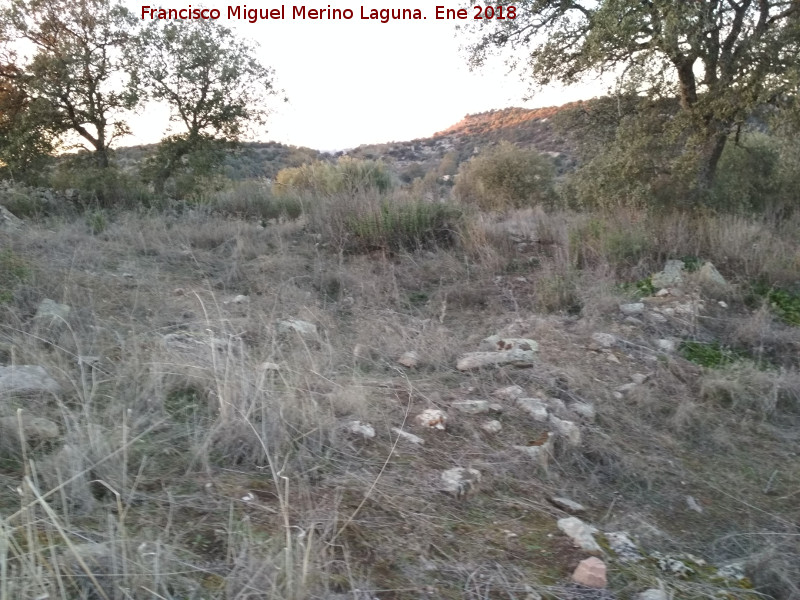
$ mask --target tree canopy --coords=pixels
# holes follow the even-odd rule
[[[517,19],[487,20],[479,24],[480,37],[469,47],[472,64],[480,65],[490,51],[508,47],[524,54],[524,64],[535,86],[556,82],[572,84],[590,74],[611,73],[618,75],[626,91],[653,97],[678,97],[681,115],[691,133],[685,147],[697,155],[697,183],[701,189],[712,183],[720,155],[730,135],[762,104],[777,103],[798,91],[798,54],[800,50],[800,2],[794,0],[559,0],[524,0],[515,2]],[[520,67],[520,58],[511,62]]]

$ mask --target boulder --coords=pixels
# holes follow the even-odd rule
[[[569,446],[572,447],[576,447],[580,445],[581,441],[581,430],[574,422],[561,419],[553,415],[549,415],[549,423],[556,434],[566,439]]]
[[[584,506],[566,497],[552,496],[547,499],[554,505],[564,511],[571,514],[577,514],[584,513],[586,510]]]
[[[574,545],[589,553],[601,554],[602,550],[594,538],[593,534],[599,531],[594,527],[585,523],[577,517],[567,517],[558,520],[557,525],[560,530],[572,539]]]
[[[441,474],[441,490],[458,497],[467,495],[476,491],[477,486],[481,479],[481,474],[478,470],[471,468],[456,467],[445,471]]]
[[[697,276],[700,281],[707,284],[722,286],[727,286],[728,283],[724,277],[723,277],[712,263],[707,261],[701,267],[698,271]]]
[[[596,415],[596,410],[593,404],[585,402],[577,401],[572,403],[568,406],[568,410],[589,421],[595,420]]]
[[[644,312],[645,307],[644,303],[638,302],[636,303],[619,304],[619,309],[623,314],[628,315],[640,314]]]
[[[547,470],[550,457],[552,454],[554,436],[548,431],[542,438],[534,441],[526,445],[513,445],[514,449],[525,454],[530,459],[539,465],[542,469]]]
[[[15,231],[22,228],[22,220],[14,215],[7,209],[3,206],[0,205],[0,230],[5,231]]]
[[[606,573],[606,566],[604,562],[596,557],[591,557],[580,562],[572,575],[572,579],[575,583],[589,587],[598,588],[605,588],[607,584]]]
[[[58,394],[60,390],[60,386],[48,373],[43,367],[35,365],[14,365],[5,367],[0,366],[0,393],[31,394],[41,394],[45,393]]]

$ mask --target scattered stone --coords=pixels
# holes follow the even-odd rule
[[[573,582],[589,587],[598,588],[605,588],[607,584],[606,575],[606,567],[605,563],[596,557],[591,557],[580,562],[572,575]]]
[[[497,420],[489,420],[482,423],[480,427],[484,431],[488,433],[493,434],[499,433],[502,429],[502,424]]]
[[[617,339],[614,335],[606,333],[597,332],[593,333],[591,337],[593,342],[594,342],[603,348],[611,348],[616,343]]]
[[[516,405],[529,414],[536,422],[545,422],[548,418],[548,413],[546,405],[543,400],[536,398],[517,398]]]
[[[567,439],[569,446],[576,447],[580,445],[581,441],[581,430],[573,421],[563,420],[553,415],[549,415],[549,422],[557,434]]]
[[[644,325],[643,321],[635,317],[631,316],[626,316],[623,322],[628,325],[634,326],[638,327]]]
[[[640,593],[634,598],[637,600],[670,600],[667,594],[664,590],[652,588]]]
[[[493,391],[492,396],[493,396],[502,400],[515,400],[520,397],[522,397],[525,393],[524,389],[517,385],[514,385],[506,387]]]
[[[620,360],[619,359],[616,355],[612,353],[609,353],[605,355],[607,361],[616,364],[620,364]]]
[[[664,315],[657,312],[650,312],[646,314],[646,318],[656,323],[661,324],[666,323],[668,319]]]
[[[602,550],[592,535],[598,531],[595,527],[585,523],[577,517],[567,517],[558,520],[557,525],[560,530],[572,539],[574,545],[579,548],[587,552],[601,554]]]
[[[547,499],[554,505],[564,511],[571,514],[580,514],[585,512],[586,508],[582,505],[568,498],[554,496]]]
[[[655,297],[664,297],[672,295],[671,290],[670,288],[662,288],[656,292]]]
[[[663,270],[651,276],[651,283],[656,288],[667,288],[680,286],[683,279],[683,273],[685,266],[684,262],[680,260],[667,260]]]
[[[611,549],[617,556],[620,561],[625,563],[632,562],[637,562],[644,560],[644,556],[637,549],[636,544],[632,541],[627,532],[621,531],[617,532],[609,532],[604,535]]]
[[[457,497],[462,497],[475,491],[481,479],[481,474],[478,470],[471,468],[456,467],[445,471],[441,474],[442,490]]]
[[[352,434],[359,435],[367,439],[371,439],[376,436],[374,428],[370,425],[357,420],[353,420],[345,424],[345,429]]]
[[[686,498],[687,505],[689,509],[701,514],[703,513],[703,508],[690,494]]]
[[[39,305],[35,314],[34,319],[37,321],[66,321],[71,311],[71,307],[67,305],[58,303],[50,299],[43,299]]]
[[[645,306],[642,302],[638,302],[636,303],[631,303],[623,304],[619,305],[619,309],[623,314],[628,315],[640,314],[644,312]]]
[[[678,558],[671,556],[661,554],[657,552],[652,552],[651,557],[656,560],[658,568],[664,572],[682,577],[686,577],[690,575],[694,574],[694,570]]]
[[[745,570],[745,564],[741,562],[733,562],[719,568],[717,571],[717,576],[724,579],[741,582],[748,579]]]
[[[560,416],[564,416],[567,411],[565,403],[561,400],[557,398],[548,397],[546,401],[547,407],[549,411],[556,414]]]
[[[241,295],[241,294],[234,297],[233,302],[236,304],[241,304],[249,302],[249,297],[246,295]]]
[[[122,274],[121,272],[121,277],[128,279],[130,279],[134,278],[134,275],[132,273],[128,272],[123,272]]]
[[[513,446],[513,448],[525,454],[542,468],[546,470],[548,466],[553,447],[553,435],[549,432],[544,435],[545,440],[537,440],[526,446],[518,445]]]
[[[452,403],[452,408],[462,413],[475,415],[478,414],[487,414],[490,410],[490,403],[485,400],[466,400],[464,401],[457,401]]]
[[[399,364],[407,368],[416,368],[419,364],[420,358],[419,354],[415,351],[407,351],[402,354],[398,360]]]
[[[637,387],[636,383],[630,382],[632,383],[627,383],[622,385],[617,388],[617,392],[624,394],[628,393]]]
[[[489,406],[489,412],[494,413],[501,414],[504,412],[505,408],[502,404],[496,403],[490,403]]]
[[[434,429],[443,430],[446,428],[447,416],[444,412],[438,409],[426,409],[415,417],[415,423],[420,426]]]
[[[294,333],[303,338],[317,338],[317,327],[312,323],[306,321],[291,319],[287,320],[282,320],[277,322],[277,332],[280,334],[285,334]]]
[[[687,302],[674,304],[673,308],[674,314],[689,316],[698,316],[704,307],[704,303],[701,301],[689,301]],[[662,310],[666,313],[667,309],[666,308]]]
[[[569,405],[568,409],[579,416],[590,421],[594,420],[596,416],[596,411],[594,405],[589,403],[577,401]]]
[[[395,433],[400,437],[408,441],[413,444],[418,445],[424,445],[424,440],[420,437],[396,427],[390,430]]]
[[[623,394],[617,391],[615,391],[612,393],[612,397],[618,400],[620,400],[624,398]]]
[[[726,302],[722,301],[718,301],[718,303],[717,303],[721,308],[726,309],[728,308],[728,304]]]
[[[493,366],[510,365],[525,367],[532,366],[535,358],[535,351],[516,348],[507,351],[491,352],[477,352],[467,353],[459,359],[456,366],[458,370],[464,371]]]
[[[700,280],[705,283],[721,286],[727,286],[727,281],[710,261],[706,261],[700,268],[697,275]]]
[[[60,386],[48,373],[43,367],[36,365],[13,365],[5,367],[0,366],[0,393],[30,394],[45,393],[56,394],[60,392]]]
[[[675,352],[677,348],[677,343],[675,340],[667,339],[657,339],[656,344],[659,350],[670,353]]]
[[[58,425],[49,419],[23,414],[21,418],[21,425],[22,435],[28,447],[35,447],[46,442],[50,442],[60,438],[60,431]],[[20,424],[17,416],[0,417],[0,439],[2,443],[0,447],[7,450],[20,449]]]
[[[497,335],[493,335],[483,340],[480,345],[479,349],[483,351],[506,351],[515,350],[530,351],[534,352],[538,351],[538,343],[532,339],[522,338],[502,337]]]
[[[649,376],[645,374],[637,373],[636,373],[631,376],[631,380],[636,384],[640,385],[644,383],[648,380]]]

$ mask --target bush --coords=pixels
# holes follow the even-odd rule
[[[51,180],[52,187],[61,191],[70,189],[79,191],[78,200],[84,205],[106,208],[116,207],[123,208],[135,208],[141,206],[151,206],[154,198],[144,185],[135,177],[113,166],[103,169],[96,167],[92,156],[88,152],[65,158],[59,165]]]
[[[308,194],[318,197],[328,196],[336,194],[354,194],[370,192],[386,193],[393,188],[393,178],[386,165],[379,161],[355,159],[344,156],[334,163],[318,161],[298,167],[283,169],[277,173],[274,190],[276,195],[283,196]]]
[[[13,291],[16,286],[26,280],[29,276],[30,271],[25,261],[10,249],[6,249],[0,252],[0,304],[8,304],[13,298]]]
[[[462,164],[457,175],[454,193],[460,201],[477,206],[484,210],[501,210],[509,208],[519,208],[552,201],[554,197],[554,169],[551,159],[533,150],[520,149],[507,142],[502,142],[500,145]]]
[[[449,246],[455,242],[455,232],[462,216],[462,210],[451,204],[427,202],[414,197],[396,195],[391,197],[374,193],[342,194],[316,199],[309,203],[310,210],[309,223],[312,230],[321,234],[326,241],[348,252],[361,252],[379,249],[398,250],[415,250],[422,247]]]
[[[246,180],[244,181],[231,183],[228,187],[215,194],[210,202],[212,209],[225,216],[234,216],[238,218],[246,218],[258,219],[266,221],[274,219],[285,219],[296,220],[302,213],[302,205],[297,197],[289,196],[277,197],[273,195],[271,185],[265,180]]]

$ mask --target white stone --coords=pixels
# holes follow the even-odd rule
[[[317,327],[312,323],[305,321],[293,319],[278,321],[277,326],[277,331],[282,334],[293,333],[297,334],[305,338],[313,338],[317,336]]]
[[[682,282],[682,276],[685,266],[684,262],[680,260],[667,260],[665,264],[664,268],[661,272],[653,274],[651,278],[652,285],[656,288],[666,288],[679,286]]]
[[[443,430],[446,428],[447,416],[444,412],[438,409],[426,409],[415,417],[415,423],[421,426],[434,429]]]
[[[635,543],[631,539],[627,533],[623,531],[617,532],[608,532],[605,534],[606,540],[614,553],[621,562],[638,562],[644,559],[642,555],[638,550]]]
[[[452,403],[452,408],[462,413],[469,414],[487,414],[490,410],[490,403],[485,400],[467,400],[463,401],[457,401]]]
[[[728,281],[723,277],[712,263],[707,261],[701,267],[698,272],[698,278],[703,282],[721,286],[726,286]]]
[[[703,507],[695,500],[693,496],[689,495],[686,498],[687,505],[689,509],[701,514],[704,512]]]
[[[635,598],[635,600],[669,600],[667,593],[663,590],[652,588],[638,594]]]
[[[623,394],[627,394],[628,393],[637,387],[636,383],[631,382],[618,387],[617,391]]]
[[[611,334],[599,332],[595,332],[597,333],[593,333],[591,337],[593,342],[604,348],[610,348],[615,344],[617,340],[615,336]]]
[[[371,439],[376,436],[374,428],[370,425],[357,420],[353,420],[345,424],[346,430],[352,434],[359,435],[367,439]]]
[[[5,367],[0,366],[0,393],[34,394],[37,393],[49,393],[56,394],[60,392],[60,386],[49,374],[43,367],[36,365],[14,365]]]
[[[513,448],[518,451],[523,453],[530,459],[546,470],[548,466],[550,457],[553,449],[553,435],[548,432],[547,439],[543,444],[535,445],[528,445],[524,446],[520,445],[514,445]]]
[[[503,337],[496,335],[483,339],[479,349],[483,351],[508,351],[515,350],[530,351],[534,352],[538,351],[538,343],[531,339],[523,338]]]
[[[516,401],[517,406],[532,416],[535,421],[540,422],[546,421],[548,417],[548,413],[546,405],[544,401],[538,398],[518,398]]]
[[[480,427],[484,431],[488,433],[493,434],[499,433],[502,429],[502,424],[497,420],[489,420],[482,423]]]
[[[594,535],[598,530],[594,527],[585,523],[577,517],[568,517],[557,520],[557,525],[559,529],[572,539],[574,545],[589,553],[602,553],[602,550],[594,538]]]
[[[728,308],[728,304],[726,302],[722,301],[718,301],[717,305],[718,304],[721,308],[727,309]]]
[[[512,349],[512,350],[497,352],[477,352],[467,353],[458,360],[456,367],[459,371],[464,371],[487,367],[506,365],[525,366],[532,366],[535,358],[535,352],[532,350]]]
[[[648,379],[648,375],[639,373],[634,373],[631,377],[632,382],[636,384],[641,384],[645,383]]]
[[[471,468],[456,467],[445,471],[441,474],[442,490],[458,497],[463,496],[475,491],[481,479],[481,474],[478,470]]]
[[[407,368],[416,368],[419,364],[420,358],[419,354],[415,351],[407,351],[402,354],[398,360],[399,364]]]
[[[569,405],[569,410],[583,418],[592,421],[596,416],[596,411],[594,405],[589,403],[583,402],[574,402]]]
[[[568,442],[569,446],[576,447],[580,445],[581,441],[581,430],[573,421],[563,420],[553,415],[549,415],[549,423],[557,434],[565,438]]]
[[[579,514],[585,512],[586,508],[582,505],[568,498],[564,497],[553,496],[549,498],[551,503],[568,513],[575,514]]]
[[[233,302],[236,304],[240,304],[244,303],[249,302],[249,297],[241,294],[234,297]]]
[[[628,315],[640,314],[644,312],[645,306],[643,303],[640,302],[636,303],[619,304],[619,309],[623,314]]]
[[[420,437],[396,427],[395,427],[390,430],[395,433],[400,437],[413,444],[418,445],[424,445],[424,440]]]
[[[523,388],[517,385],[513,385],[495,390],[492,394],[492,396],[504,400],[514,400],[518,398],[523,396],[525,392]]]
[[[673,353],[677,348],[677,341],[670,339],[659,339],[655,342],[658,349],[664,352]]]

